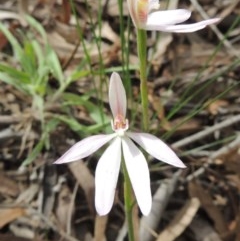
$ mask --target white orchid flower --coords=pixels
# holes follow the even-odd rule
[[[220,18],[214,18],[206,20],[191,24],[179,24],[189,19],[191,15],[191,12],[185,9],[168,10],[162,11],[158,10],[160,7],[159,0],[127,0],[129,11],[133,22],[136,28],[140,29],[161,31],[168,32],[193,32],[204,28],[208,25],[213,24],[219,22]]]
[[[150,180],[149,171],[146,159],[135,143],[142,147],[148,153],[157,159],[177,167],[184,168],[185,166],[177,156],[163,141],[152,135],[145,133],[136,133],[128,131],[128,120],[125,118],[127,105],[126,94],[120,77],[117,73],[113,73],[110,78],[109,93],[109,97],[110,107],[114,118],[112,122],[113,134],[105,134],[91,136],[84,139],[74,145],[61,157],[54,163],[58,164],[67,163],[85,158],[95,152],[106,143],[111,141],[111,143],[100,158],[96,168],[95,179],[95,203],[96,209],[99,215],[106,215],[110,210],[113,204],[116,186],[118,178],[122,157],[122,153],[136,198],[142,213],[146,215],[151,211],[152,199],[150,187]]]

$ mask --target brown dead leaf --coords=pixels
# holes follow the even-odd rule
[[[13,221],[19,217],[24,216],[26,214],[25,209],[21,208],[7,208],[5,209],[0,209],[0,228],[4,227],[4,226]]]
[[[54,32],[50,33],[55,37],[61,39],[62,37],[62,42],[60,43],[64,45],[60,46],[63,48],[65,43],[66,45],[66,48],[68,48],[68,46],[67,44],[70,44],[69,46],[73,45],[72,48],[78,43],[79,39],[78,32],[77,32],[75,27],[74,26],[70,26],[64,23],[65,22],[56,21],[55,24],[55,34]],[[48,35],[50,35],[50,34],[49,32]]]
[[[235,240],[236,241],[240,241],[240,231],[239,233],[240,227],[240,212],[239,210],[237,217],[239,217],[237,219],[236,230],[235,228],[237,236]]]
[[[86,198],[87,199],[89,208],[92,213],[95,213],[94,203],[93,202],[94,198],[93,197],[94,193],[94,189],[95,185],[94,182],[94,178],[90,171],[84,162],[80,161],[76,162],[73,162],[69,164],[69,167],[71,171],[75,177],[78,183],[84,191]]]
[[[111,27],[108,22],[103,22],[101,32],[101,37],[105,38],[115,44],[121,45],[120,44],[120,40],[119,36],[115,33]]]
[[[133,224],[134,236],[134,240],[139,240],[139,211],[138,206],[135,202],[135,204],[132,209],[132,216]]]
[[[182,134],[190,133],[194,132],[200,129],[201,129],[201,125],[199,119],[193,118],[187,121],[184,121],[184,118],[178,118],[171,122],[172,129],[173,128],[177,127],[175,131],[176,134],[179,134],[184,133]]]
[[[0,234],[0,240],[3,241],[29,241],[29,239],[25,238],[17,237],[11,234]],[[32,239],[32,241],[43,241],[41,238],[41,240],[37,238],[33,238],[35,239]]]
[[[237,149],[229,150],[229,152],[227,154],[222,157],[222,158],[226,164],[226,168],[227,170],[232,172],[236,174],[240,179],[240,164],[239,160],[240,156],[239,148],[235,148]]]
[[[9,195],[14,197],[18,195],[19,191],[19,188],[17,184],[14,180],[9,177],[8,177],[2,173],[0,173],[0,184],[1,182],[0,189],[0,193],[4,195]]]
[[[162,36],[161,37],[157,43],[156,44],[154,51],[153,57],[151,61],[153,68],[154,72],[157,73],[161,67],[163,62],[165,59],[164,55],[167,50],[168,46],[170,45],[173,40],[173,38],[172,34],[166,34]]]
[[[170,130],[171,128],[170,122],[165,118],[165,111],[164,107],[161,102],[160,100],[159,102],[159,97],[154,96],[153,94],[149,94],[148,99],[149,97],[149,101],[152,105],[155,112],[156,110],[156,113],[158,117],[158,118],[161,122],[161,127],[165,130]]]
[[[104,241],[106,240],[105,233],[108,217],[107,215],[105,216],[100,216],[96,215],[95,221],[94,234],[94,241]]]
[[[60,192],[58,196],[58,203],[56,211],[56,215],[60,223],[61,227],[63,230],[67,230],[69,220],[70,221],[72,221],[68,218],[69,216],[71,201],[71,193],[68,187],[64,185]]]
[[[191,198],[180,211],[174,219],[170,224],[158,237],[156,241],[172,241],[176,239],[189,225],[192,221],[200,206],[200,202],[198,198]]]
[[[234,184],[238,189],[240,193],[240,177],[236,175],[226,175],[226,177],[231,183],[235,183]]]
[[[66,0],[62,0],[62,8],[63,14],[61,15],[63,15],[61,20],[65,23],[69,23],[71,15],[71,10],[70,1]]]
[[[7,45],[8,41],[4,34],[1,32],[0,33],[0,50],[1,50]]]
[[[109,1],[108,8],[108,14],[112,17],[118,17],[119,15],[119,7],[117,3],[117,1],[113,0],[115,1]],[[124,16],[128,16],[129,12],[128,13],[127,2],[125,1],[122,2],[123,6],[123,14]]]
[[[220,238],[220,236],[211,225],[210,226],[208,220],[202,217],[202,215],[198,215],[191,223],[189,227],[190,232],[192,233],[192,237],[194,240],[201,241],[227,241],[227,240],[227,239],[224,239]],[[229,240],[228,241],[231,241],[233,240]],[[192,240],[191,238],[190,240]]]
[[[182,174],[182,170],[180,170],[174,174],[172,178],[161,183],[161,184],[156,191],[153,197],[152,208],[150,213],[148,216],[144,216],[141,218],[140,225],[140,232],[139,230],[140,237],[139,241],[148,241],[152,240],[152,235],[154,235],[163,216],[164,211],[166,207],[169,202],[170,198],[175,190],[180,176]]]
[[[227,232],[228,230],[228,228],[224,218],[222,214],[216,205],[215,206],[212,198],[208,192],[199,184],[195,182],[190,182],[189,185],[189,192],[191,196],[191,197],[195,197],[199,198],[200,201],[202,206],[209,216],[213,221],[215,225],[217,231],[221,234],[223,234]]]
[[[215,100],[215,101],[210,103],[209,105],[207,104],[205,105],[208,105],[207,109],[209,113],[213,115],[217,115],[219,112],[220,108],[225,107],[227,107],[229,105],[228,101],[219,99],[220,100]]]

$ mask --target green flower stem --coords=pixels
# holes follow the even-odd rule
[[[137,46],[139,61],[140,81],[141,81],[140,85],[141,97],[142,108],[143,120],[143,127],[145,131],[148,131],[149,127],[148,107],[148,96],[147,77],[147,38],[146,31],[141,29],[137,29]]]
[[[132,212],[134,200],[133,201],[132,189],[129,176],[127,171],[125,161],[121,162],[123,163],[122,168],[123,166],[124,182],[124,198],[125,212],[127,220],[128,230],[128,240],[130,241],[135,241],[134,236],[133,220],[132,216],[133,218]]]

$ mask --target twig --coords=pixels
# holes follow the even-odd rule
[[[72,194],[70,203],[67,217],[67,228],[66,228],[68,236],[69,235],[71,235],[71,222],[74,208],[74,204],[76,196],[78,190],[78,186],[79,186],[78,182],[76,182],[74,187],[73,194]]]
[[[0,124],[12,124],[17,123],[24,119],[24,117],[19,115],[1,115],[0,118]]]
[[[28,14],[28,0],[18,0],[18,8],[20,15]]]
[[[178,213],[173,219],[170,223],[159,235],[156,241],[173,241],[183,233],[193,220],[195,216],[201,205],[200,201],[197,197],[193,197],[189,200],[188,200]]]
[[[54,224],[48,219],[50,218],[48,218],[41,213],[31,208],[28,208],[28,209],[30,212],[30,214],[36,215],[40,217],[45,223],[46,224],[50,227],[57,233],[65,239],[71,241],[81,241],[77,239],[67,234],[67,233],[60,229]]]
[[[179,178],[182,173],[182,170],[178,170],[173,176],[172,179],[166,181],[161,184],[155,193],[153,199],[153,203],[151,212],[148,216],[144,216],[141,218],[140,227],[140,240],[148,241],[151,240],[154,235],[156,239],[158,235],[155,232],[162,217],[164,210],[168,203],[170,198],[174,191]]]
[[[212,133],[218,130],[229,126],[234,124],[238,122],[240,122],[240,114],[237,115],[233,117],[231,117],[227,119],[222,122],[215,125],[197,133],[187,137],[187,138],[181,140],[176,142],[173,144],[172,145],[173,148],[179,148],[187,145],[194,142],[195,141],[199,140],[199,139],[211,134]]]
[[[73,50],[71,53],[71,54],[68,58],[62,65],[62,67],[63,71],[67,69],[67,68],[70,64],[71,62],[74,58],[75,54],[76,54],[78,49],[80,45],[80,41],[79,39]]]
[[[0,204],[0,208],[15,208],[19,207],[21,208],[25,208],[28,214],[31,215],[35,215],[39,217],[51,228],[57,233],[61,236],[67,240],[72,241],[81,241],[69,235],[65,232],[57,227],[55,224],[50,221],[50,219],[43,214],[38,211],[37,211],[31,207],[27,204],[22,204],[14,203],[12,204]]]
[[[209,26],[219,39],[221,41],[223,41],[224,46],[225,46],[230,54],[236,57],[239,57],[237,52],[232,45],[219,30],[215,25],[209,25]],[[210,18],[209,17],[205,11],[199,3],[198,0],[191,0],[191,2],[198,11],[202,17],[206,20]]]
[[[22,135],[22,133],[18,133],[14,132],[11,128],[6,128],[8,129],[1,130],[0,133],[0,141],[8,139],[14,137],[21,137]]]
[[[118,235],[116,239],[116,241],[123,241],[127,234],[127,222],[125,219],[125,221],[120,229],[118,233]]]
[[[214,163],[213,162],[216,158],[228,153],[232,150],[233,150],[239,147],[240,145],[240,135],[238,135],[237,138],[230,143],[228,145],[224,146],[215,152],[211,155],[210,156],[207,162],[203,164],[204,165],[197,170],[188,176],[187,176],[186,180],[189,181],[197,177],[205,172],[206,168],[208,168],[210,164]]]

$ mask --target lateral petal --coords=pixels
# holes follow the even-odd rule
[[[174,24],[183,22],[190,18],[191,14],[191,12],[187,10],[183,9],[177,9],[175,10],[171,10],[159,11],[153,12],[148,15],[148,17],[146,25],[149,26],[159,26],[172,25]]]
[[[121,160],[121,138],[117,137],[110,145],[103,154],[100,159],[97,165],[95,176],[95,203],[96,209],[99,215],[106,215],[110,210],[113,204],[116,185],[117,183],[119,172]]]
[[[191,24],[187,24],[171,25],[148,25],[146,26],[146,30],[154,30],[168,32],[185,33],[190,32],[194,32],[201,29],[205,28],[207,25],[214,24],[220,21],[220,19],[218,18],[213,18],[215,19],[210,19],[206,20]]]
[[[126,94],[122,81],[118,73],[114,72],[113,72],[110,78],[109,91],[109,102],[113,117],[115,117],[119,115],[123,117],[127,116],[126,115],[126,104],[127,106]]]
[[[177,167],[184,168],[186,167],[183,163],[178,157],[172,149],[161,140],[158,138],[150,134],[146,133],[137,133],[127,132],[126,134],[144,149],[151,155],[157,159],[169,164]]]
[[[117,135],[114,132],[113,134],[105,135],[96,135],[88,137],[80,141],[75,144],[64,154],[56,161],[55,160],[54,164],[59,164],[66,163],[79,160],[80,159],[84,158],[90,155],[96,151],[105,144]]]
[[[146,159],[142,153],[137,147],[129,138],[125,137],[126,138],[122,138],[122,143],[124,159],[126,164],[126,166],[136,198],[141,211],[144,215],[148,215],[151,209],[152,201],[152,199],[150,187],[150,180],[149,171]]]

